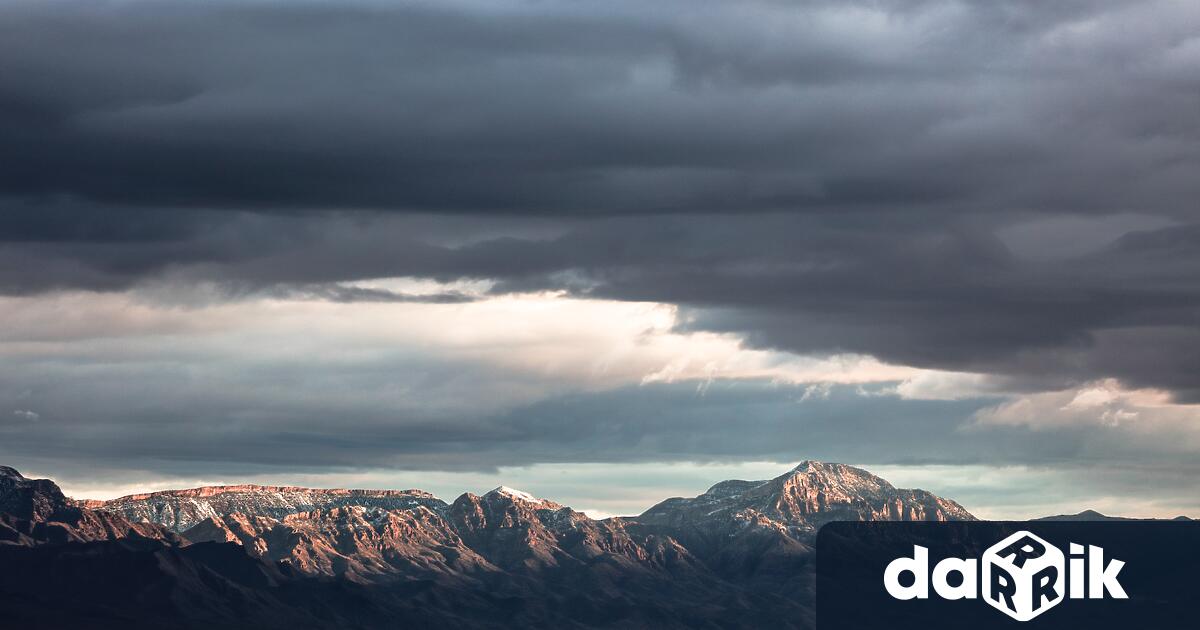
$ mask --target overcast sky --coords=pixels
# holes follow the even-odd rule
[[[954,498],[982,516],[1017,517],[1094,508],[1137,516],[1200,515],[1200,4],[1184,1],[708,1],[120,1],[0,0],[0,463],[57,479],[80,497],[221,481],[424,487],[444,495],[511,484],[599,514],[636,513],[664,495],[697,493],[727,476],[775,476],[802,458],[850,462]]]

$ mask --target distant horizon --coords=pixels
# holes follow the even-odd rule
[[[254,476],[252,481],[239,481],[233,478],[221,480],[163,480],[147,486],[122,486],[120,490],[97,489],[77,491],[68,483],[62,483],[51,474],[32,474],[17,468],[26,477],[48,478],[56,482],[68,497],[78,500],[108,501],[132,496],[211,487],[248,485],[266,487],[290,487],[317,490],[417,490],[427,492],[448,503],[466,493],[480,495],[505,487],[528,493],[538,498],[552,501],[584,513],[593,518],[634,517],[667,498],[698,496],[715,484],[728,480],[765,481],[786,473],[800,463],[750,462],[736,465],[718,463],[695,466],[675,464],[673,468],[690,468],[691,478],[663,488],[676,488],[680,494],[665,494],[648,502],[639,503],[642,507],[618,513],[586,507],[589,500],[582,498],[583,506],[562,499],[554,494],[534,492],[524,487],[501,482],[491,487],[454,485],[455,481],[440,479],[429,487],[420,485],[388,484],[381,477],[364,485],[316,485],[290,482],[272,483],[270,475]],[[881,466],[820,460],[800,460],[843,464],[862,469],[887,481],[897,488],[925,490],[958,503],[978,517],[990,520],[1022,520],[1095,511],[1104,515],[1133,518],[1171,519],[1182,516],[1195,518],[1194,514],[1184,511],[1173,514],[1166,508],[1150,513],[1138,512],[1138,507],[1112,504],[1106,509],[1090,504],[1055,504],[1004,511],[975,506],[946,491],[939,491],[938,476],[914,477],[912,467]],[[704,472],[734,472],[739,471],[760,473],[756,476],[714,478],[707,482],[701,479]],[[929,479],[925,485],[911,485],[896,483],[886,472],[897,472],[909,479]],[[481,473],[458,473],[463,476],[473,475],[474,479],[506,480],[505,471],[485,476]],[[420,479],[424,472],[397,473],[396,479]],[[587,486],[566,485],[566,492],[578,494],[578,488]],[[346,479],[372,479],[358,473],[349,475]],[[777,474],[761,476],[772,468],[777,468]],[[431,478],[445,477],[445,472],[434,472]],[[643,487],[637,494],[644,496],[651,490]],[[1059,511],[1037,511],[1042,508],[1053,509],[1060,505]],[[603,479],[597,475],[592,481],[598,485]],[[291,479],[313,479],[313,477],[299,477]],[[328,479],[321,475],[315,479]]]

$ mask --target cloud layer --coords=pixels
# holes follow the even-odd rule
[[[1200,263],[1196,210],[1200,128],[1194,113],[1200,12],[1188,3],[872,2],[763,3],[445,3],[15,2],[2,8],[0,289],[19,294],[59,288],[122,289],[157,278],[218,280],[234,293],[278,286],[341,300],[407,298],[346,292],[330,283],[394,276],[494,280],[498,291],[559,288],[607,298],[675,303],[698,309],[692,327],[741,333],[757,345],[799,352],[855,352],[910,366],[1002,373],[1035,387],[1060,387],[1108,377],[1170,390],[1186,402],[1200,399],[1195,279]],[[70,56],[48,41],[71,41]]]
[[[161,206],[355,207],[527,213],[786,210],[879,207],[958,212],[1002,209],[1189,213],[1196,190],[1194,99],[1197,9],[1187,3],[879,2],[611,2],[276,3],[274,2],[14,2],[3,8],[4,191],[16,195],[69,195],[103,202]],[[71,41],[69,56],[47,41]]]
[[[1200,450],[1191,427],[1200,398],[1200,120],[1200,8],[1191,2],[873,1],[502,2],[16,1],[0,5],[0,313],[0,425],[9,451],[96,460],[170,461],[158,469],[200,475],[213,457],[241,466],[389,466],[449,469],[517,462],[826,457],[855,461],[1045,465],[1104,460],[1182,462]]]

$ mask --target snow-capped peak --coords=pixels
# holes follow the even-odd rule
[[[535,503],[542,503],[542,500],[528,493],[502,485],[492,490],[487,494],[496,494],[506,496],[512,499]]]

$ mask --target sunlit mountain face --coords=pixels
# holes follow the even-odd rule
[[[0,467],[0,603],[10,619],[32,627],[240,626],[252,620],[259,628],[375,628],[406,624],[447,624],[468,628],[621,625],[629,627],[812,627],[814,616],[814,543],[819,526],[837,520],[949,523],[975,520],[961,505],[923,490],[900,489],[863,469],[808,460],[769,480],[723,480],[695,498],[667,498],[639,516],[597,520],[560,503],[503,485],[483,494],[465,493],[448,503],[422,490],[358,490],[249,485],[211,486],[137,494],[106,501],[70,499],[49,479],[30,479],[11,467]]]
[[[349,509],[301,524],[292,513],[209,523],[211,537],[293,557],[269,532],[327,532],[350,523],[412,529],[461,551],[462,566],[496,564],[484,524],[463,534],[468,514],[487,514],[486,488],[509,486],[572,509],[563,525],[642,515],[668,497],[700,497],[718,480],[774,479],[801,461],[844,462],[951,500],[976,518],[1023,518],[1084,512],[1163,518],[1200,513],[1200,213],[1200,133],[1195,106],[1200,8],[1190,3],[687,2],[430,2],[217,0],[102,2],[14,0],[0,4],[0,463],[54,482],[80,502],[223,484],[426,491],[446,503],[445,527]],[[589,543],[690,566],[682,536],[581,527]],[[72,543],[124,529],[106,516],[62,513]],[[167,536],[138,534],[160,548],[137,553],[182,553]],[[355,560],[354,576],[372,576],[390,561]],[[711,591],[698,587],[679,602],[702,601]],[[453,498],[483,491],[469,506]]]

